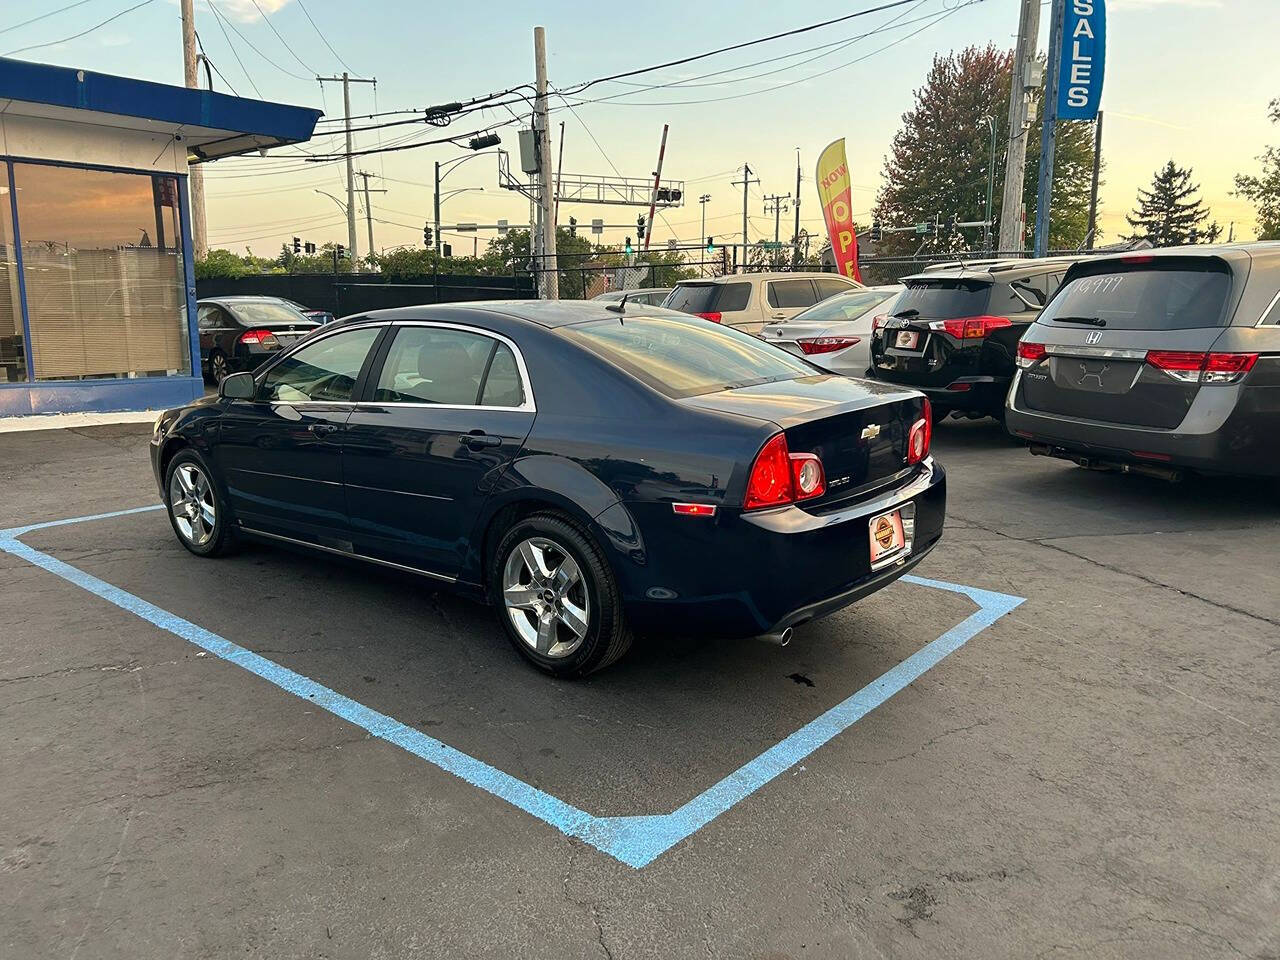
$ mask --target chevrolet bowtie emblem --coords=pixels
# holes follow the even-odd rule
[[[872,439],[878,436],[882,430],[879,424],[871,424],[863,428],[861,435],[861,439],[866,440]]]

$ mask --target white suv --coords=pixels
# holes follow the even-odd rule
[[[767,272],[730,275],[712,279],[680,280],[663,303],[663,307],[690,313],[757,336],[767,322],[787,319],[833,295],[862,287],[859,283],[837,274],[810,272]]]

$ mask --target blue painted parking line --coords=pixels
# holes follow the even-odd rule
[[[836,737],[1018,605],[1025,598],[908,575],[903,582],[965,595],[979,607],[973,614],[870,683],[674,811],[656,815],[596,817],[486,763],[123,590],[21,542],[20,536],[41,529],[159,510],[160,505],[22,526],[0,531],[0,549],[84,589],[134,615],[256,675],[475,786],[556,828],[635,868],[643,867]]]

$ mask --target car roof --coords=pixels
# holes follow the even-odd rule
[[[233,305],[239,303],[265,302],[286,303],[294,306],[293,302],[280,297],[267,295],[228,295],[224,296],[200,297],[197,303],[216,303]]]
[[[817,271],[771,271],[767,272],[753,272],[738,274],[731,274],[719,277],[699,278],[678,281],[676,286],[688,286],[710,284],[720,284],[738,281],[751,280],[806,279],[837,278],[853,283],[857,282],[838,273]]]
[[[590,299],[600,299],[606,297],[620,297],[623,295],[646,293],[652,293],[669,291],[672,287],[651,287],[647,288],[636,288],[621,290],[607,291]]]
[[[1280,265],[1280,241],[1253,241],[1219,244],[1195,244],[1172,247],[1155,248],[1108,254],[1086,258],[1088,263],[1103,262],[1132,262],[1138,258],[1171,258],[1217,256],[1229,260],[1247,258],[1257,265],[1270,266]]]
[[[961,260],[928,266],[919,272],[902,277],[903,281],[944,278],[949,279],[969,279],[987,281],[1006,280],[1053,271],[1054,267],[1064,269],[1086,257],[1072,255],[1040,258],[1014,258],[965,261]]]
[[[689,314],[649,305],[639,304],[620,313],[616,303],[594,300],[507,300],[503,301],[469,301],[402,307],[373,311],[342,319],[338,323],[380,319],[396,321],[433,320],[460,322],[470,313],[478,324],[486,317],[499,316],[523,321],[547,328],[555,328],[589,321],[631,316],[640,317],[653,315],[691,319]]]

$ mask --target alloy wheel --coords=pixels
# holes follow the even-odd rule
[[[226,357],[219,353],[215,353],[211,359],[211,371],[214,382],[219,383],[229,375],[229,367]]]
[[[216,522],[216,508],[211,484],[199,466],[191,462],[182,462],[174,469],[169,486],[170,510],[179,533],[190,543],[196,546],[203,546],[212,538]]]
[[[518,634],[529,648],[544,656],[557,659],[571,655],[585,640],[590,620],[590,596],[579,566],[563,547],[545,537],[532,537],[521,542],[509,555],[504,567],[502,584],[503,604]]]

